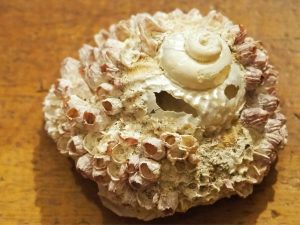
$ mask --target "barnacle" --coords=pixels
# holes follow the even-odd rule
[[[102,30],[94,36],[97,46],[84,45],[79,52],[79,60],[66,58],[62,64],[61,77],[51,88],[44,102],[45,126],[48,133],[55,141],[60,152],[73,158],[77,169],[84,177],[94,180],[99,188],[99,195],[104,205],[120,216],[136,217],[145,220],[171,215],[176,212],[183,212],[194,206],[211,204],[221,198],[237,195],[245,197],[251,194],[253,185],[262,181],[276,157],[278,149],[286,143],[287,133],[284,116],[280,113],[279,102],[275,90],[278,74],[269,62],[266,51],[259,42],[248,36],[245,29],[240,25],[236,25],[215,10],[203,17],[196,8],[185,14],[178,9],[169,13],[158,12],[153,15],[139,14],[111,26],[108,31]]]

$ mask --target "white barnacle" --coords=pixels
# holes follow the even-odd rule
[[[70,143],[70,136],[68,135],[62,135],[58,137],[56,141],[57,145],[57,149],[59,150],[61,154],[65,154],[69,153],[68,146],[69,141]]]
[[[66,115],[69,120],[73,120],[80,117],[78,116],[80,115],[78,110],[77,109],[72,107],[73,108],[70,108],[67,110]]]
[[[148,137],[143,140],[142,145],[143,151],[146,157],[151,158],[155,160],[161,160],[165,155],[165,151],[162,140],[159,139],[154,137]]]
[[[83,147],[86,151],[91,153],[96,152],[96,146],[98,145],[100,138],[101,140],[102,134],[103,133],[95,132],[89,132],[83,139],[83,144],[82,142]]]
[[[97,87],[96,91],[98,96],[102,99],[102,98],[106,98],[109,94],[111,94],[114,88],[114,86],[112,84],[108,83],[102,83]]]
[[[139,165],[139,170],[140,176],[149,181],[157,181],[160,175],[161,164],[153,160],[145,158],[144,158],[140,160]]]
[[[163,140],[164,145],[168,148],[172,148],[178,145],[178,144],[180,140],[180,135],[179,135],[176,133],[172,133],[166,132],[161,135],[161,139]]]
[[[127,162],[128,157],[127,156],[129,152],[128,149],[124,148],[121,144],[118,144],[114,146],[111,150],[111,151],[110,155],[113,162],[117,164],[122,164],[126,162]]]
[[[92,158],[93,158],[91,154],[88,153],[78,158],[76,164],[76,168],[83,176],[88,178],[92,176],[93,167],[92,166]]]
[[[130,176],[128,180],[130,185],[132,189],[138,190],[143,189],[149,185],[150,183],[149,181],[145,179],[137,172],[135,173],[134,174]]]
[[[111,98],[107,98],[103,100],[102,99],[102,103],[101,101],[105,114],[106,113],[109,115],[115,115],[121,112],[122,107],[122,103],[120,99],[116,98],[113,98],[109,97]]]
[[[179,149],[183,149],[189,152],[190,153],[195,153],[195,152],[197,149],[199,145],[198,141],[197,140],[194,136],[190,135],[181,135],[181,137],[179,145],[178,144]]]
[[[140,159],[139,155],[133,154],[134,155],[130,155],[128,158],[127,166],[126,170],[128,174],[132,174],[138,171],[138,168]]]
[[[169,149],[167,153],[167,157],[171,163],[172,162],[174,165],[176,161],[181,161],[186,160],[189,154],[189,153],[186,149],[173,148]]]
[[[97,170],[101,170],[106,169],[109,162],[111,161],[110,156],[107,155],[97,154],[95,156],[94,154],[93,163],[93,167]]]
[[[122,20],[116,24],[112,25],[110,28],[110,32],[115,34],[114,35],[114,36],[121,41],[125,41],[131,34],[131,29],[129,21],[123,20]]]
[[[115,162],[110,162],[107,166],[107,170],[106,170],[108,175],[112,181],[119,181],[121,178],[120,174],[121,170],[121,165],[119,164],[113,163]]]
[[[69,141],[67,145],[68,152],[71,157],[77,157],[82,155],[88,152],[83,148],[83,136],[81,135],[75,135],[77,136],[72,136]]]
[[[127,130],[123,131],[122,131],[119,136],[120,136],[120,137],[124,142],[125,143],[129,146],[136,146],[139,142],[140,137],[140,133],[135,131]]]

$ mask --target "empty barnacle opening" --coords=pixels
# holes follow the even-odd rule
[[[102,158],[97,158],[95,159],[94,160],[94,166],[97,168],[101,168],[99,169],[106,168],[106,164],[104,159]]]
[[[173,146],[171,145],[175,144],[176,140],[176,137],[175,136],[171,134],[167,134],[164,138],[164,140],[169,146]]]
[[[94,180],[100,184],[104,185],[108,184],[111,180],[106,171],[107,170],[93,170],[93,171],[92,175]]]
[[[132,188],[136,190],[140,189],[144,186],[142,185],[146,183],[145,182],[141,176],[137,173],[133,174],[132,176],[130,176],[128,180],[129,184],[131,187]]]
[[[196,117],[198,116],[196,109],[194,108],[183,100],[182,99],[178,99],[172,96],[172,95],[165,91],[160,91],[162,92],[156,92],[154,93],[156,98],[156,103],[162,110],[166,111],[183,112],[189,114],[191,114]]]
[[[86,150],[84,149],[82,144],[83,144],[82,136],[73,136],[69,141],[67,146],[68,152],[69,150],[69,154],[72,158],[72,156],[78,156],[82,155],[86,153]]]
[[[193,139],[184,137],[182,139],[182,143],[181,144],[187,147],[192,147],[195,143],[195,141]]]
[[[189,148],[196,147],[197,143],[197,139],[194,137],[190,135],[182,135],[181,138],[181,146],[183,146]]]
[[[119,165],[115,163],[112,162],[108,164],[107,169],[107,173],[112,180],[117,181],[120,179],[119,175],[120,169],[120,165]]]
[[[132,173],[136,172],[138,170],[138,166],[139,160],[140,160],[139,155],[138,155],[133,154],[129,156],[127,160],[127,166],[126,171],[131,174]]]
[[[124,141],[124,142],[130,146],[133,146],[138,144],[138,140],[135,138],[127,137],[129,138],[125,138]]]
[[[109,115],[114,115],[118,114],[121,110],[122,106],[122,102],[118,98],[114,98],[110,97],[111,98],[107,98],[101,101],[101,103],[104,109],[105,113],[107,113]]]
[[[127,168],[126,169],[127,173],[132,174],[132,173],[136,172],[137,169],[135,165],[130,163],[127,163]]]
[[[157,175],[154,174],[154,170],[153,172],[146,163],[141,163],[140,168],[140,173],[142,174],[145,179],[152,180],[157,178]]]
[[[141,177],[142,177],[147,180],[152,181],[156,180],[159,176],[160,172],[160,166],[161,166],[158,162],[148,159],[144,159],[139,165],[139,170]]]
[[[114,162],[118,163],[122,164],[120,163],[125,163],[126,161],[126,156],[127,158],[126,151],[119,143],[118,145],[117,145],[113,147],[111,152],[111,156]]]
[[[98,155],[94,156],[93,163],[94,167],[96,167],[98,169],[104,169],[106,168],[109,161],[110,161],[110,157],[107,155],[101,155],[97,156]]]
[[[112,111],[112,109],[113,107],[111,102],[109,101],[102,101],[102,105],[106,111]]]
[[[132,188],[137,190],[142,188],[142,184],[135,180],[130,180],[129,183]]]
[[[145,149],[145,150],[148,154],[153,155],[158,151],[157,147],[150,143],[144,143],[143,145]]]
[[[235,97],[236,97],[237,94],[239,89],[239,86],[236,86],[232,84],[228,85],[227,85],[224,91],[225,96],[230,100],[231,99]]]
[[[86,124],[93,125],[95,123],[96,119],[96,117],[93,113],[89,112],[85,111],[87,112],[84,112],[83,117],[83,119]]]
[[[135,146],[139,143],[138,138],[139,140],[139,134],[134,132],[120,132],[118,135],[120,140],[125,144],[129,146]]]
[[[182,160],[186,158],[188,154],[189,153],[185,150],[177,148],[173,148],[175,149],[169,149],[168,153],[169,157],[174,158],[172,159]]]
[[[76,118],[79,117],[79,113],[77,109],[75,108],[70,108],[67,112],[66,114],[69,119],[71,119],[71,120]]]

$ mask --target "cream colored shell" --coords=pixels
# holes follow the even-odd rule
[[[245,197],[251,194],[253,185],[261,182],[276,157],[277,150],[286,143],[287,134],[284,116],[280,113],[279,100],[275,94],[275,86],[278,74],[274,68],[268,61],[266,50],[252,38],[247,36],[244,27],[234,24],[227,18],[214,10],[204,17],[195,8],[186,14],[177,9],[169,13],[157,12],[152,16],[148,14],[138,14],[111,26],[108,31],[102,29],[95,37],[96,47],[85,45],[79,50],[79,60],[67,58],[62,62],[61,77],[50,89],[44,101],[45,129],[57,144],[57,148],[61,153],[74,159],[77,169],[83,176],[96,182],[99,188],[99,195],[104,205],[120,216],[133,217],[145,220],[172,215],[176,212],[184,212],[194,206],[211,204],[221,198],[237,195]]]
[[[165,71],[167,76],[178,85],[184,88],[200,91],[214,88],[224,82],[227,77],[230,70],[230,66],[232,61],[232,56],[228,45],[219,35],[207,30],[189,30],[185,32],[174,33],[164,39],[161,49],[161,58],[160,60],[162,67]]]

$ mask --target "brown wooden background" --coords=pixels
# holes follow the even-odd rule
[[[194,208],[183,215],[178,214],[170,218],[156,220],[151,223],[158,224],[288,224],[295,225],[300,224],[300,102],[300,29],[299,25],[300,15],[300,0],[237,1],[205,0],[158,1],[148,0],[144,1],[124,0],[117,1],[111,0],[0,0],[0,224],[131,224],[142,223],[136,220],[120,218],[103,207],[97,198],[95,185],[79,176],[74,170],[72,162],[58,154],[55,145],[47,136],[43,129],[42,102],[49,86],[58,78],[60,64],[65,56],[77,57],[77,51],[83,43],[93,43],[93,35],[102,27],[107,28],[110,24],[129,17],[131,14],[144,11],[153,13],[157,10],[170,11],[177,7],[186,11],[196,6],[205,14],[212,8],[218,9],[236,22],[244,24],[252,36],[263,41],[271,56],[271,60],[281,73],[279,89],[283,111],[288,116],[289,142],[285,150],[280,152],[278,162],[263,183],[257,186],[252,196],[246,199],[235,198],[222,200],[212,206]]]

